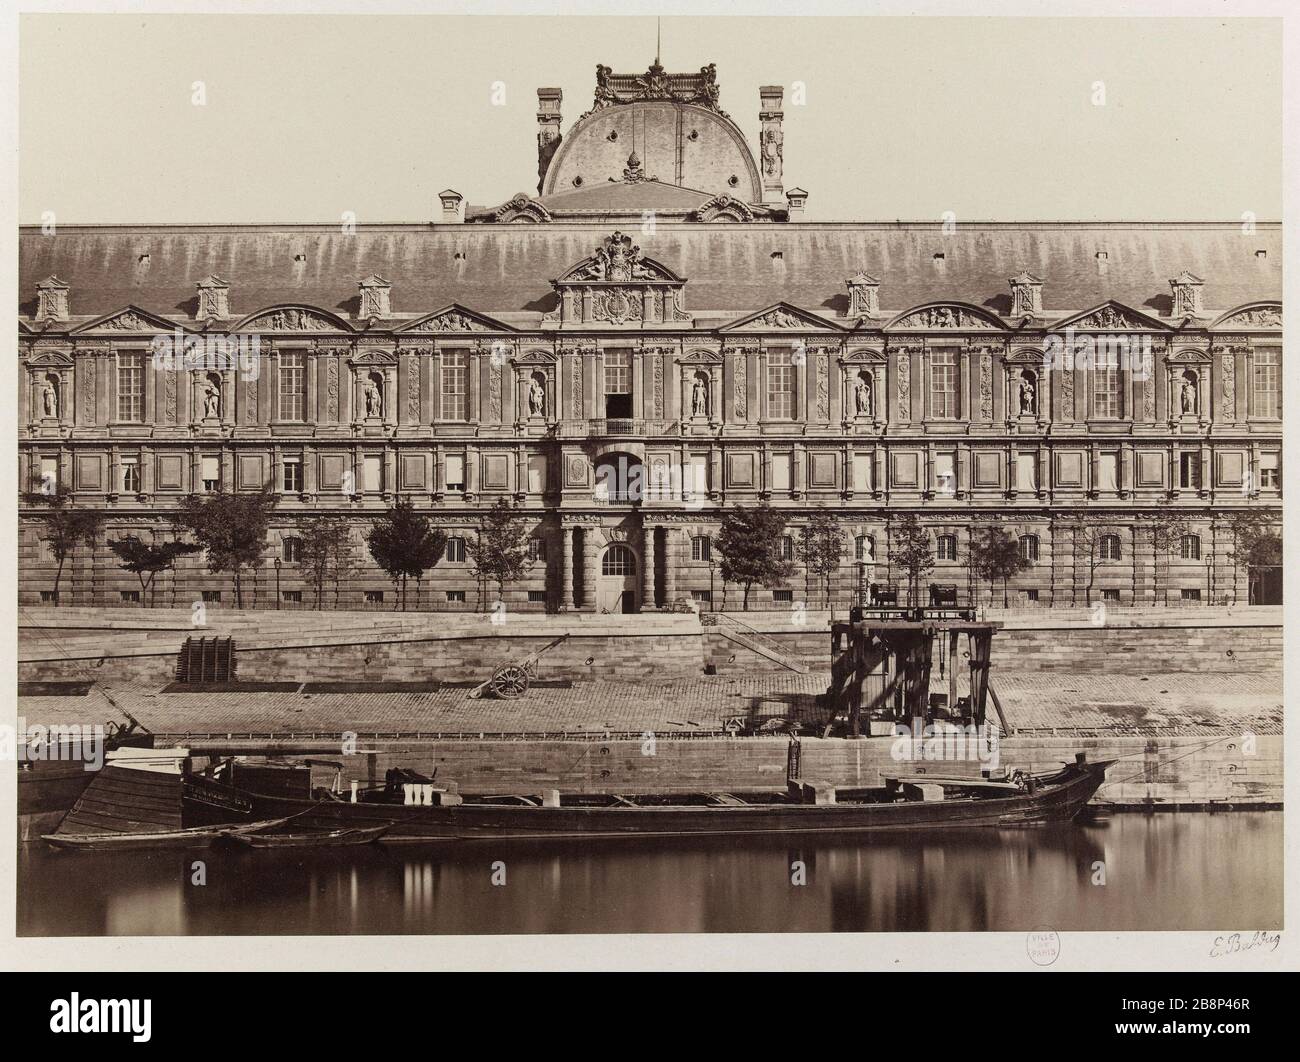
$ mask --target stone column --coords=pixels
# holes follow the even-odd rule
[[[676,593],[676,541],[677,529],[670,526],[665,528],[664,543],[664,568],[665,576],[664,583],[665,589],[664,600],[665,606],[671,607],[675,599]]]
[[[561,565],[561,590],[559,606],[561,611],[566,611],[573,607],[574,603],[573,554],[573,527],[563,525],[562,530]]]
[[[648,610],[656,608],[655,566],[655,530],[652,524],[643,524],[643,554],[642,558],[643,572],[643,587],[642,610]]]
[[[597,593],[597,562],[595,536],[595,527],[585,526],[582,530],[583,589],[581,607],[593,611],[598,608]]]

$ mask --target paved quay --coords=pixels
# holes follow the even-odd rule
[[[739,716],[756,723],[773,718],[795,719],[814,730],[826,716],[815,700],[828,684],[827,673],[779,673],[736,676],[719,675],[664,683],[600,681],[534,686],[519,700],[471,699],[468,688],[447,686],[428,692],[309,693],[291,689],[271,692],[162,691],[156,683],[97,683],[85,695],[19,696],[19,713],[30,723],[91,723],[119,717],[103,691],[159,735],[335,735],[348,730],[363,735],[569,735],[654,732],[661,734],[718,733],[726,718]],[[1016,733],[1196,735],[1230,732],[1282,733],[1283,718],[1281,672],[1225,674],[1076,675],[1002,670],[994,683]]]

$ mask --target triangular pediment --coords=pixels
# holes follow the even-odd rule
[[[296,304],[285,304],[265,308],[250,314],[233,327],[230,331],[304,332],[353,331],[352,326],[336,315],[318,307]]]
[[[1275,302],[1256,302],[1237,307],[1229,311],[1216,320],[1210,327],[1215,328],[1268,329],[1282,329],[1283,311],[1281,303]]]
[[[34,335],[39,334],[38,330],[34,329],[21,319],[19,321],[19,330],[21,335]]]
[[[1108,300],[1103,304],[1058,322],[1051,327],[1054,332],[1071,327],[1078,331],[1151,330],[1170,331],[1168,324],[1114,300]]]
[[[1006,331],[1008,326],[992,314],[970,304],[957,302],[941,302],[921,305],[908,310],[898,315],[884,327],[888,330],[939,330],[943,331],[998,330]]]
[[[516,330],[509,326],[485,315],[469,309],[457,303],[453,303],[401,328],[403,332],[464,333],[479,332],[510,332]]]
[[[132,304],[122,309],[105,314],[72,330],[72,334],[82,334],[90,332],[110,332],[132,334],[145,334],[163,332],[170,332],[178,328],[188,332],[193,330],[184,325],[165,318]]]
[[[783,301],[722,326],[720,332],[816,331],[838,333],[845,331],[842,325]]]

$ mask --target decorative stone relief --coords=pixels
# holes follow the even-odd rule
[[[501,370],[495,359],[489,365],[489,420],[494,423],[501,421],[502,406],[501,383]]]
[[[1066,420],[1074,420],[1075,403],[1074,392],[1074,373],[1072,369],[1066,368],[1060,374],[1061,384],[1062,406],[1063,415]]]
[[[897,373],[898,415],[900,422],[907,423],[911,420],[910,403],[910,349],[901,347],[897,363],[898,369]]]
[[[993,415],[992,356],[986,353],[980,357],[980,376],[979,381],[980,409],[981,417],[986,421],[992,421]]]
[[[1230,349],[1222,361],[1222,416],[1225,421],[1235,421],[1235,358]]]
[[[583,380],[582,357],[579,351],[573,359],[571,377],[571,393],[572,409],[571,414],[574,419],[581,419],[583,415],[583,398],[582,389]]]
[[[336,421],[338,417],[339,378],[338,361],[331,356],[327,361],[326,386],[326,416],[331,422]]]
[[[652,395],[653,413],[656,418],[662,418],[664,414],[664,357],[662,353],[657,352],[652,355]]]
[[[1155,421],[1155,393],[1154,380],[1152,374],[1148,373],[1143,381],[1143,414],[1146,421],[1151,422]]]
[[[165,420],[169,423],[176,423],[178,418],[177,405],[176,372],[164,372],[164,411]]]
[[[817,416],[820,421],[825,421],[829,419],[828,362],[828,356],[824,354],[816,355],[816,402]]]
[[[418,358],[412,358],[408,364],[407,387],[407,400],[408,420],[417,423],[420,419],[420,368]]]
[[[747,407],[747,386],[746,382],[747,362],[747,354],[743,349],[736,352],[735,365],[734,405],[736,418],[740,421],[744,421],[748,418]]]

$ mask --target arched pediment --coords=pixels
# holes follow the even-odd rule
[[[1281,329],[1283,321],[1283,312],[1281,302],[1253,302],[1232,309],[1213,322],[1209,327],[1216,329],[1222,328],[1245,329],[1267,329],[1272,330]]]
[[[883,351],[877,348],[858,348],[848,351],[839,361],[845,365],[884,365],[887,360]]]
[[[285,304],[272,306],[253,312],[232,327],[229,331],[312,332],[342,331],[351,333],[354,329],[345,320],[330,312],[317,307],[299,304]]]
[[[994,329],[1004,331],[1008,329],[1007,325],[995,316],[980,308],[968,303],[943,301],[923,304],[905,311],[885,325],[885,330],[954,330],[961,331]]]
[[[657,261],[644,257],[630,236],[617,231],[605,238],[595,253],[567,270],[555,283],[560,284],[591,282],[625,283],[638,281],[684,283],[684,279]]]
[[[549,223],[553,220],[551,215],[540,202],[523,193],[518,193],[495,210],[491,218],[498,223]]]
[[[692,216],[697,222],[752,222],[755,217],[753,210],[742,201],[729,195],[722,194],[712,197],[695,210]]]
[[[719,365],[724,361],[723,356],[720,351],[705,349],[693,349],[679,359],[679,363],[686,366],[699,365]]]

